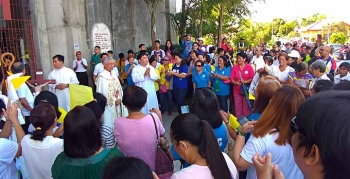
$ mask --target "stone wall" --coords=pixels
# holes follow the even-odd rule
[[[72,62],[75,58],[75,52],[78,50],[82,51],[83,57],[90,61],[91,54],[93,53],[92,39],[92,26],[96,23],[102,22],[108,26],[111,32],[113,50],[116,58],[119,52],[126,53],[130,48],[138,52],[138,44],[143,43],[150,47],[151,39],[150,14],[144,0],[47,0],[39,1],[30,1],[30,6],[32,21],[35,49],[38,69],[43,69],[45,79],[53,68],[51,57],[57,54],[61,54],[65,56],[65,64],[68,68],[72,66]],[[175,0],[164,0],[157,9],[156,20],[156,25],[157,39],[160,39],[163,45],[166,39],[170,36],[173,41],[177,41],[174,33],[166,18],[164,12],[168,10],[175,11]],[[79,44],[79,49],[74,49],[74,44]],[[167,2],[169,7],[165,8]]]

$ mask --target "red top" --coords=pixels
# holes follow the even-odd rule
[[[245,64],[244,68],[241,70],[238,64],[236,65],[234,65],[231,71],[230,75],[230,79],[232,79],[236,82],[240,81],[240,76],[239,71],[241,71],[242,77],[244,81],[246,81],[254,78],[254,74],[255,76],[254,71],[251,65],[247,64]],[[237,85],[233,85],[233,93],[235,94],[239,94],[241,89],[241,86]]]
[[[227,46],[225,42],[222,42],[221,44],[221,48],[222,48],[226,51],[227,50]]]

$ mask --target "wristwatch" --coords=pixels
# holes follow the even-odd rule
[[[67,84],[67,87],[69,87],[69,84]]]
[[[245,135],[247,134],[240,130],[240,128],[239,126],[236,130],[236,134],[244,137],[247,136]]]

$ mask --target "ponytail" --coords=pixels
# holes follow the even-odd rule
[[[45,130],[44,130],[40,127],[36,127],[36,130],[32,132],[31,139],[39,141],[43,141],[43,140],[46,136],[45,134],[47,129]]]
[[[205,158],[212,175],[214,179],[228,179],[232,178],[231,173],[228,167],[225,159],[219,147],[217,140],[213,131],[211,127],[207,121],[201,120],[200,121],[202,129],[202,140],[198,148],[199,152],[200,155],[204,158]]]
[[[32,109],[30,116],[30,120],[32,124],[35,128],[35,132],[34,130],[31,135],[31,139],[38,141],[43,141],[43,140],[46,136],[46,131],[50,130],[52,125],[54,125],[57,118],[56,113],[56,112],[53,106],[48,103],[40,103]]]

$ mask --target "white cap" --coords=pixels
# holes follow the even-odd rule
[[[293,50],[287,55],[290,57],[295,58],[299,58],[300,56],[299,52],[295,50]]]
[[[198,40],[196,41],[203,41],[204,42],[203,38],[201,37],[196,39]]]

